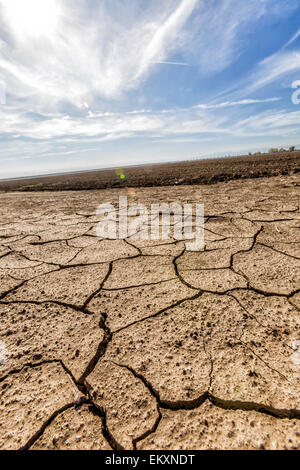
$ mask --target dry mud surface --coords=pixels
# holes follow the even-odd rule
[[[0,252],[0,449],[300,449],[300,333],[299,329],[300,291],[300,185],[296,175],[221,183],[211,186],[190,186],[69,192],[1,193]],[[105,202],[118,203],[119,195],[127,195],[130,203],[201,203],[205,203],[205,248],[199,252],[187,252],[184,241],[142,241],[131,235],[125,240],[99,240],[96,236],[96,207]]]

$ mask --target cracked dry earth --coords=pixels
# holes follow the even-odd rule
[[[0,449],[300,449],[300,352],[299,312],[300,308],[300,185],[295,175],[200,186],[47,193],[1,193],[0,254],[0,338],[1,342],[0,387]],[[205,248],[200,252],[186,252],[184,241],[142,241],[132,234],[125,240],[99,240],[96,236],[96,207],[105,202],[118,203],[119,195],[127,195],[130,203],[201,203],[205,203]]]

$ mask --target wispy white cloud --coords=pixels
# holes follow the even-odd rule
[[[282,46],[282,50],[287,48],[295,42],[300,36],[300,28],[291,38],[286,44],[284,44],[283,48]]]
[[[182,62],[166,61],[156,61],[151,63],[155,64],[170,65],[187,66],[191,66],[190,64]]]
[[[197,14],[193,16],[188,29],[183,33],[184,37],[183,46],[186,47],[186,43],[190,44],[185,51],[189,63],[193,63],[199,66],[201,75],[209,75],[221,71],[237,60],[243,52],[247,49],[248,43],[248,34],[251,29],[256,26],[258,22],[264,18],[276,18],[281,19],[296,8],[298,3],[294,0],[286,0],[283,5],[282,0],[210,0],[209,2],[205,1],[198,2]]]
[[[224,68],[238,57],[243,47],[241,40],[244,30],[262,16],[276,14],[273,10],[274,0],[212,0],[208,2],[201,0],[150,0],[146,8],[140,9],[138,0],[121,0],[95,2],[91,11],[87,6],[87,2],[82,0],[9,0],[0,0],[0,73],[7,84],[9,93],[41,109],[56,109],[66,102],[83,109],[93,104],[96,98],[118,99],[126,92],[137,87],[149,75],[155,64],[190,65],[197,66],[202,75]],[[172,60],[171,55],[176,51],[186,60]]]
[[[166,44],[172,44],[176,39],[176,35],[182,28],[192,13],[196,6],[199,0],[181,0],[179,5],[172,13],[162,25],[160,28],[158,28],[143,52],[143,57],[137,72],[136,77],[142,76],[149,67],[149,64],[157,59],[163,60],[165,54]]]
[[[281,51],[260,62],[241,89],[244,94],[249,94],[254,92],[289,75],[296,72],[300,71],[300,51]]]
[[[279,134],[280,129],[285,129],[285,132],[298,132],[298,128],[300,120],[300,111],[289,112],[285,110],[268,110],[239,121],[239,122],[234,125],[232,129],[242,135],[265,135],[267,131],[269,133]]]
[[[214,109],[231,107],[249,105],[253,104],[266,103],[270,103],[278,101],[282,98],[276,97],[272,97],[274,98],[260,99],[245,99],[237,101],[229,101],[213,104],[200,104],[193,106],[193,108],[204,109]]]
[[[74,105],[83,108],[92,103],[95,98],[118,98],[125,92],[137,86],[146,77],[154,62],[166,60],[168,53],[177,45],[176,36],[184,25],[195,8],[198,0],[167,0],[162,4],[159,0],[154,0],[142,11],[136,11],[134,23],[123,7],[124,17],[119,18],[112,12],[122,4],[119,0],[115,0],[113,5],[109,2],[97,2],[92,12],[88,11],[85,1],[58,0],[0,0],[0,29],[2,33],[0,45],[1,49],[0,70],[8,85],[8,92],[22,98],[27,97],[30,102],[46,108],[57,106],[61,102],[68,101]]]
[[[297,40],[300,36],[300,28],[278,51],[258,62],[249,73],[247,77],[242,79],[230,90],[221,94],[232,99],[241,96],[246,96],[258,90],[275,83],[284,80],[287,78],[300,71],[300,50],[296,48],[290,48]]]
[[[259,105],[266,103],[275,104],[279,99],[275,97],[263,100],[257,99],[242,100],[235,102],[224,102],[216,104],[203,104],[190,107],[157,111],[151,110],[138,110],[115,113],[99,113],[90,111],[82,116],[72,116],[65,114],[36,115],[35,119],[32,114],[8,107],[4,110],[0,107],[0,134],[10,139],[17,139],[21,138],[32,139],[40,144],[44,141],[63,144],[76,143],[83,145],[89,143],[96,143],[136,138],[173,140],[195,135],[202,140],[210,136],[222,134],[242,135],[252,135],[254,131],[259,133],[278,128],[280,123],[280,127],[295,126],[300,113],[291,113],[273,110],[263,113],[257,113],[249,118],[241,120],[238,114],[228,113],[228,107]],[[214,112],[218,108],[218,115]]]

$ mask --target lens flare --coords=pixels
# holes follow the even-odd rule
[[[118,177],[122,180],[125,180],[126,178],[126,176],[123,170],[124,169],[117,169],[115,172]]]

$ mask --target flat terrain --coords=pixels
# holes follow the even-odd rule
[[[213,185],[186,185],[89,191],[1,193],[0,258],[0,449],[300,449],[300,316],[300,185],[295,162],[286,158],[286,165],[292,167],[284,177],[282,165],[278,176],[240,181],[219,182]],[[127,195],[131,203],[205,203],[205,248],[199,252],[186,252],[184,241],[142,241],[131,235],[125,240],[99,240],[96,236],[96,207],[104,202],[117,203],[120,195]],[[262,171],[253,159],[253,172]],[[60,190],[68,184],[62,181]]]
[[[300,150],[291,153],[265,154],[259,155],[209,159],[203,160],[131,167],[115,170],[103,170],[23,179],[7,181],[0,181],[0,191],[39,191],[86,190],[114,188],[163,186],[209,184],[240,179],[257,178],[272,176],[300,174]]]

